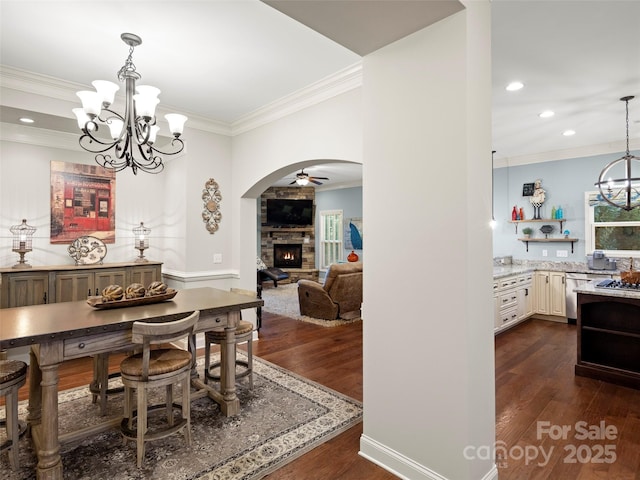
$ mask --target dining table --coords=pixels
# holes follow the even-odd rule
[[[196,327],[196,334],[214,329],[225,328],[225,341],[220,345],[221,367],[221,379],[219,389],[199,378],[195,368],[195,351],[192,373],[192,399],[208,396],[220,405],[221,412],[226,416],[235,416],[241,411],[236,391],[235,365],[236,355],[235,332],[243,309],[262,307],[263,301],[257,297],[209,287],[178,290],[173,298],[156,303],[147,303],[119,308],[102,308],[93,306],[87,301],[68,302],[0,309],[0,351],[30,345],[29,372],[29,399],[27,421],[38,460],[37,467],[37,479],[63,480],[63,467],[60,451],[61,443],[77,440],[119,426],[122,416],[107,419],[99,424],[60,435],[58,427],[58,385],[60,364],[67,360],[134,348],[130,334],[135,321],[172,321],[183,317],[196,310],[201,312]]]

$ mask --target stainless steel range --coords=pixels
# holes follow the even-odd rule
[[[602,281],[595,284],[595,287],[599,288],[612,289],[619,289],[636,291],[640,291],[640,284],[629,283],[623,282],[620,280],[607,279]]]

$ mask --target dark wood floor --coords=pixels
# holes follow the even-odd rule
[[[530,320],[496,337],[496,433],[498,453],[507,452],[498,462],[500,480],[543,479],[640,479],[640,391],[575,376],[573,370],[576,353],[575,326],[539,320]],[[259,341],[254,343],[255,355],[361,401],[362,397],[362,324],[358,323],[339,327],[327,328],[297,321],[265,312]],[[269,480],[339,480],[391,480],[397,478],[358,455],[361,423],[268,476]],[[91,360],[83,359],[66,363],[60,370],[60,388],[65,389],[87,384],[91,374]],[[617,430],[616,440],[575,440],[575,423],[583,420],[588,425],[599,425],[601,421]],[[545,434],[537,438],[537,422],[546,422],[554,428],[571,427],[567,438],[554,441]],[[613,453],[617,457],[613,463],[583,463],[588,453],[603,460]],[[518,459],[521,452],[539,456],[533,460]],[[552,451],[547,462],[542,458],[542,448],[545,455]],[[112,367],[116,371],[118,359],[113,357]],[[20,398],[26,398],[27,394],[23,388]]]

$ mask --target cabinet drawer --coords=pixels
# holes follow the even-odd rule
[[[515,307],[505,309],[500,311],[499,319],[500,327],[511,322],[518,320],[518,314],[516,305]]]
[[[98,336],[94,335],[83,337],[78,337],[64,340],[64,359],[84,357],[98,353],[113,352],[129,347],[134,348],[137,346],[131,342],[131,330],[122,330],[109,333],[105,333]]]
[[[498,304],[501,311],[508,308],[516,306],[518,298],[516,290],[513,290],[506,293],[499,295],[498,300]]]
[[[517,286],[518,282],[516,277],[506,277],[508,278],[501,279],[499,282],[499,290],[503,290]]]
[[[532,283],[532,274],[525,274],[527,275],[522,275],[518,277],[517,278],[517,282],[518,286],[525,286]]]

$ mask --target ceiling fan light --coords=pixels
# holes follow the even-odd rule
[[[298,178],[296,179],[296,183],[301,186],[304,186],[308,185],[309,181],[310,180],[306,177],[304,178]]]

